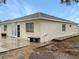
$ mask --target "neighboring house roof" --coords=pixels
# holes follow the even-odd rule
[[[11,20],[7,20],[2,22],[3,23],[14,22],[27,20],[42,19],[45,20],[49,20],[53,21],[62,22],[74,24],[78,24],[77,23],[64,19],[58,17],[52,16],[41,12],[37,12],[39,13],[36,13],[22,17]]]

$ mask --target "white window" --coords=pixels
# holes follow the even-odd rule
[[[71,23],[69,26],[70,27],[72,27]]]
[[[7,25],[4,25],[4,31],[7,31]]]
[[[13,23],[11,27],[12,31],[12,36],[16,36],[16,25],[14,24]]]
[[[66,24],[62,24],[62,31],[66,31]]]
[[[34,23],[26,23],[26,32],[34,32]]]

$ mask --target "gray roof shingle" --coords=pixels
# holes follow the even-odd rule
[[[63,19],[58,17],[52,16],[41,12],[37,12],[39,13],[36,13],[22,17],[10,20],[3,21],[3,23],[7,22],[18,21],[23,21],[23,19],[28,20],[33,19],[37,18],[35,19],[39,19],[48,18],[45,20],[51,20],[61,22],[66,22],[67,23],[78,24],[69,20]]]

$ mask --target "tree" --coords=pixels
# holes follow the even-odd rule
[[[79,0],[60,0],[61,2],[61,4],[65,4],[69,5],[73,2],[78,3],[79,1]],[[7,0],[0,0],[0,4],[6,4],[7,2]]]
[[[69,5],[74,2],[77,3],[79,2],[79,0],[61,0],[62,5],[64,3],[68,5]]]
[[[0,4],[6,4],[6,0],[0,0]]]

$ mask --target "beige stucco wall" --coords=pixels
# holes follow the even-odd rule
[[[53,39],[53,38],[60,37],[64,36],[71,35],[79,33],[79,31],[77,25],[75,25],[71,24],[72,25],[71,27],[69,26],[70,24],[64,23],[57,22],[47,21],[41,21],[40,23],[40,27],[41,31],[40,29],[41,33],[41,42],[49,41]],[[62,31],[62,24],[66,24],[66,31]]]
[[[39,21],[25,21],[27,22],[23,22],[19,23],[21,24],[21,37],[25,38],[33,36],[31,37],[40,37],[40,26]],[[25,24],[30,22],[33,22],[34,24],[34,32],[33,33],[27,32],[26,33],[26,28]]]
[[[58,22],[43,20],[31,20],[27,21],[20,22],[10,23],[6,23],[7,25],[7,31],[6,32],[9,37],[15,36],[13,35],[12,34],[12,28],[17,27],[15,26],[20,25],[21,29],[20,27],[20,37],[28,40],[28,37],[32,37],[30,36],[35,37],[40,37],[41,38],[41,42],[49,41],[53,39],[54,38],[63,36],[75,34],[79,32],[77,25],[73,25],[72,23],[72,27],[68,26],[71,24],[64,23],[66,24],[66,31],[62,31],[62,24],[65,24],[63,23]],[[26,28],[25,24],[30,22],[33,22],[34,24],[34,33],[32,33],[26,32]],[[2,24],[1,26],[0,24],[1,28],[1,32],[4,33],[3,26],[5,24]]]
[[[31,36],[35,37],[39,37],[40,35],[39,36],[40,31],[40,27],[39,20],[35,21],[27,21],[19,22],[11,23],[7,23],[7,31],[5,31],[4,32],[3,27],[5,24],[2,24],[1,27],[1,33],[7,33],[7,36],[10,37],[17,37],[14,35],[12,35],[12,29],[16,30],[14,28],[18,25],[20,25],[20,36],[21,38],[25,38],[28,39],[26,38]],[[32,22],[34,23],[34,32],[33,33],[27,32],[26,31],[26,23],[29,23]],[[17,30],[16,31],[17,33]]]

